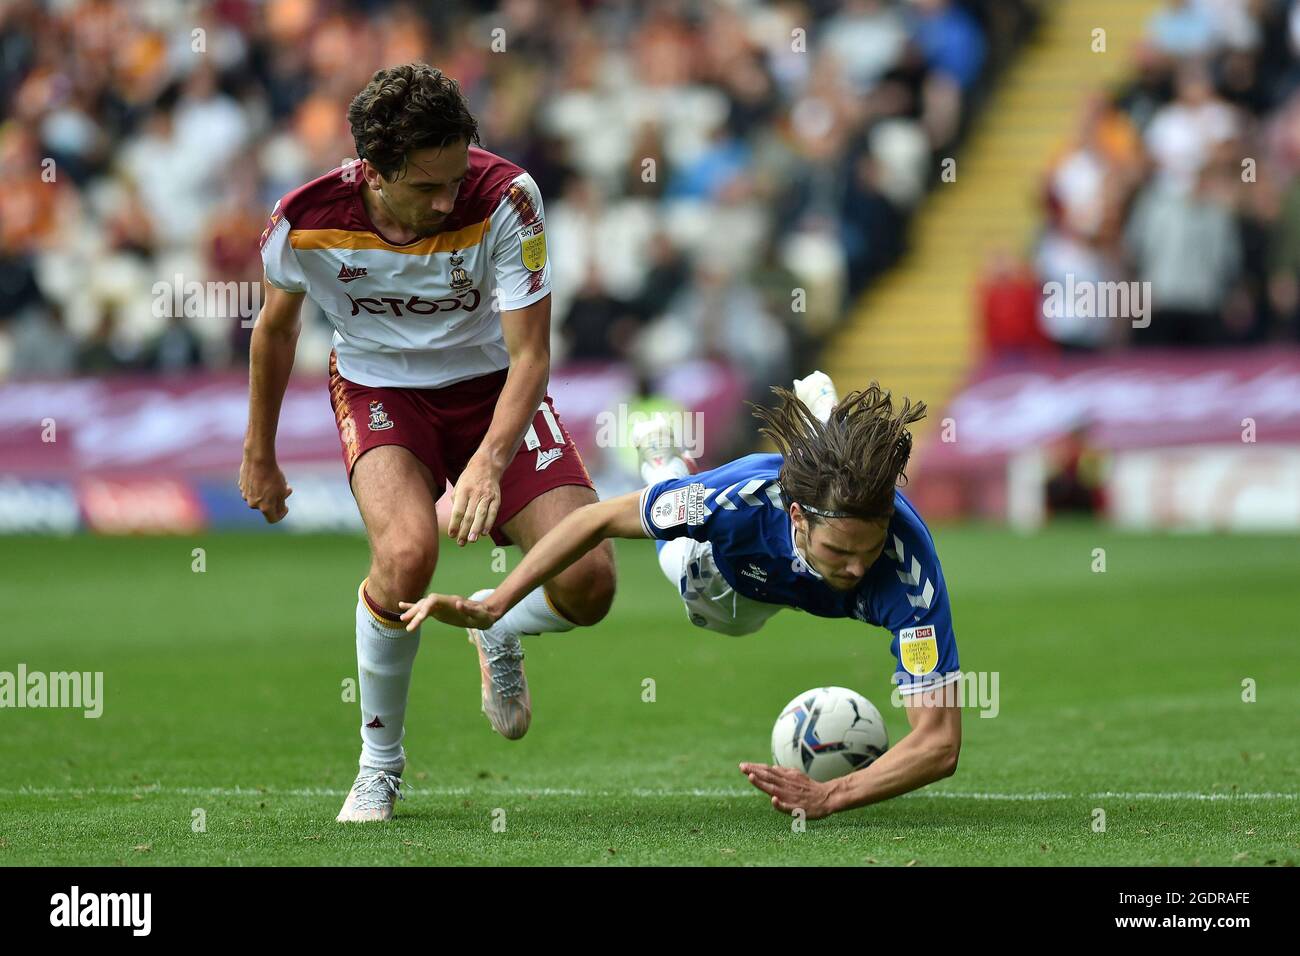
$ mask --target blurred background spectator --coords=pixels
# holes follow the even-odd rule
[[[353,157],[345,106],[377,68],[414,59],[432,63],[459,80],[481,124],[484,146],[522,165],[537,179],[546,202],[554,276],[553,324],[555,358],[613,360],[653,376],[684,357],[708,355],[736,364],[757,391],[804,368],[853,303],[905,250],[909,217],[934,178],[937,158],[959,141],[995,70],[1032,25],[1030,7],[1021,0],[854,0],[802,4],[755,2],[387,2],[383,0],[190,0],[178,3],[14,0],[0,8],[0,173],[0,377],[237,367],[246,363],[250,317],[156,308],[155,283],[259,282],[257,238],[277,197]],[[329,329],[311,304],[305,311],[299,367],[319,375],[329,349]],[[1171,161],[1181,170],[1194,160],[1171,119]],[[1200,35],[1176,17],[1160,33],[1183,45]],[[1296,298],[1274,274],[1260,277],[1260,295]]]
[[[977,292],[986,348],[995,354],[1018,354],[1037,337],[1057,348],[1091,350],[1124,346],[1211,346],[1300,340],[1300,3],[1289,0],[1170,0],[1152,15],[1126,85],[1087,100],[1075,140],[1061,149],[1046,171],[1042,193],[1044,222],[1027,263],[989,265],[989,279]],[[1033,332],[1026,327],[1023,298],[1016,297],[1005,276],[1028,267],[1032,286],[1080,280],[1150,282],[1151,326],[1128,330],[1123,323],[1100,323],[1043,309],[1040,293]]]

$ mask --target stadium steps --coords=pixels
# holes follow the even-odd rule
[[[957,157],[956,182],[937,184],[916,213],[905,258],[866,292],[826,349],[821,367],[833,376],[842,395],[875,379],[895,393],[926,401],[936,413],[945,407],[978,360],[979,336],[974,309],[974,292],[981,265],[993,249],[1025,252],[1039,222],[1038,187],[1053,151],[1068,142],[1077,127],[1087,95],[1121,79],[1130,70],[1132,51],[1161,0],[1058,0],[1045,6],[1040,27],[999,80]],[[1093,29],[1106,30],[1106,53],[1092,52]],[[938,427],[940,415],[931,414],[920,434]]]

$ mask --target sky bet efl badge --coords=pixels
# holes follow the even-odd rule
[[[938,660],[937,643],[934,627],[929,625],[899,630],[899,659],[906,671],[915,676],[921,676],[931,673],[937,666]]]
[[[534,272],[542,270],[546,263],[546,244],[543,223],[538,222],[523,228],[520,232],[522,262],[529,271]]]
[[[675,489],[661,493],[651,507],[651,519],[654,525],[661,529],[668,529],[684,524],[695,527],[704,521],[704,502],[707,492],[701,483],[693,483],[688,486]]]

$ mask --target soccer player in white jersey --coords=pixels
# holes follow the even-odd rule
[[[656,539],[661,567],[683,602],[690,623],[731,636],[752,633],[785,607],[824,617],[854,619],[886,629],[896,664],[894,676],[912,731],[867,767],[823,784],[794,769],[742,762],[740,769],[783,813],[801,809],[811,819],[891,798],[955,773],[960,745],[960,713],[951,690],[960,675],[947,589],[928,528],[897,487],[912,450],[907,426],[924,415],[924,404],[894,409],[888,393],[873,385],[838,402],[830,378],[819,372],[796,383],[796,393],[778,388],[779,406],[755,412],[782,453],[751,455],[693,475],[667,426],[648,427],[638,432],[646,489],[576,510],[536,545],[500,586],[470,599],[434,594],[405,607],[403,617],[416,627],[426,617],[491,632],[523,595],[611,537]]]
[[[425,593],[438,557],[437,501],[451,480],[455,487],[448,531],[460,546],[484,536],[528,549],[569,513],[598,499],[584,466],[548,395],[551,297],[542,196],[527,171],[479,147],[478,127],[455,80],[420,62],[379,71],[349,105],[348,117],[359,158],[292,191],[276,204],[261,240],[266,295],[251,344],[249,421],[239,482],[244,499],[273,523],[285,516],[291,491],[275,458],[275,439],[280,409],[294,358],[302,300],[310,295],[334,327],[329,389],[350,484],[365,524],[371,552],[369,573],[358,589],[355,624],[361,711],[361,768],[338,818],[341,822],[391,819],[405,765],[404,718],[419,634],[402,627],[398,603]],[[607,543],[530,592],[490,634],[472,633],[479,655],[483,709],[494,729],[514,740],[530,726],[531,704],[519,636],[594,624],[604,617],[612,601],[615,581],[612,548]]]

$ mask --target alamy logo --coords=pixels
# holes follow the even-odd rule
[[[1049,318],[1118,318],[1131,319],[1132,328],[1146,329],[1151,323],[1152,284],[1148,281],[1100,281],[1077,279],[1073,273],[1066,273],[1065,282],[1049,281],[1043,285],[1043,314]]]
[[[131,927],[135,936],[148,936],[151,931],[151,893],[81,893],[77,885],[73,885],[69,893],[56,893],[51,898],[50,925],[56,927]]]
[[[0,671],[0,708],[55,708],[82,709],[84,718],[98,719],[103,713],[103,672],[28,672],[25,663],[20,663],[16,672]]]

